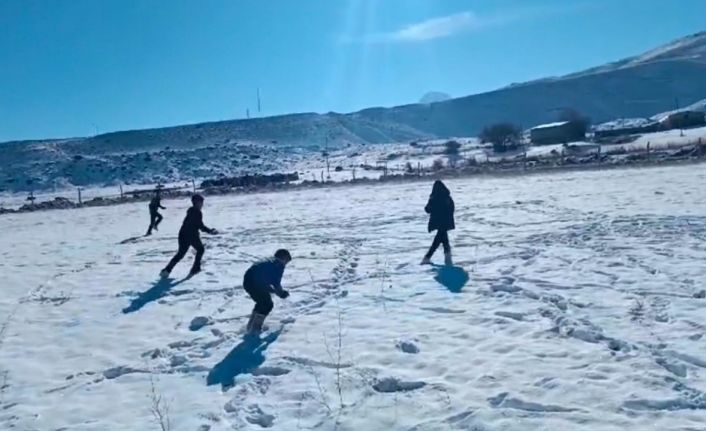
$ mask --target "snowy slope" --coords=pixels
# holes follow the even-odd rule
[[[382,144],[459,136],[476,136],[485,126],[508,121],[526,128],[557,120],[557,107],[574,108],[597,124],[619,118],[648,117],[674,108],[675,100],[682,106],[698,103],[706,94],[706,33],[699,33],[669,43],[647,53],[562,77],[536,80],[480,94],[440,101],[439,97],[428,99],[439,103],[420,103],[386,108],[377,107],[346,114],[332,113],[304,113],[262,118],[233,120],[141,130],[129,130],[81,138],[0,143],[3,156],[0,160],[0,191],[23,191],[47,189],[68,184],[85,186],[187,180],[196,177],[282,170],[301,159],[300,152],[320,152],[324,147],[341,148],[351,145]]]
[[[165,221],[155,236],[130,240],[144,231],[147,213],[144,204],[13,215],[0,218],[4,245],[0,266],[4,278],[0,312],[0,428],[20,430],[159,430],[152,416],[152,391],[168,405],[173,430],[398,430],[698,430],[706,421],[706,350],[702,292],[706,279],[706,195],[703,170],[691,166],[602,172],[579,172],[500,179],[466,179],[447,182],[456,199],[458,228],[452,235],[457,267],[420,267],[417,263],[431,240],[422,209],[431,184],[408,184],[208,198],[204,212],[206,225],[219,228],[223,234],[206,238],[205,272],[184,282],[191,255],[175,269],[173,285],[157,283],[156,274],[175,250],[176,234],[186,206],[185,201],[166,201]],[[256,344],[244,344],[241,333],[252,304],[239,286],[248,262],[281,246],[290,247],[295,257],[283,280],[292,293],[288,300],[278,300],[268,325],[283,330]]]

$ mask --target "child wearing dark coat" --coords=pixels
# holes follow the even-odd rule
[[[178,236],[178,251],[165,268],[161,271],[160,275],[164,277],[168,276],[174,267],[186,254],[189,248],[192,247],[196,250],[196,254],[189,276],[193,276],[201,271],[201,260],[205,251],[203,244],[200,238],[200,231],[212,234],[219,233],[214,229],[208,228],[203,223],[201,210],[203,206],[204,200],[203,196],[197,194],[191,197],[192,205],[188,210]]]
[[[292,259],[291,254],[286,249],[280,249],[275,253],[274,257],[255,263],[246,271],[243,284],[245,290],[255,302],[255,305],[246,328],[248,334],[256,334],[262,331],[264,321],[273,308],[272,292],[283,299],[289,297],[289,292],[283,289],[281,285],[281,280],[286,266]]]
[[[443,245],[445,257],[445,262],[448,266],[452,264],[451,249],[448,236],[448,231],[455,229],[455,223],[454,216],[455,206],[449,190],[442,181],[438,180],[434,184],[429,200],[425,208],[426,213],[429,214],[428,231],[431,232],[436,230],[437,232],[430,248],[421,263],[424,264],[431,264],[431,258],[440,245]]]
[[[158,209],[167,209],[161,205],[161,198],[160,193],[158,190],[155,195],[152,199],[149,204],[150,220],[150,224],[146,236],[152,235],[152,230],[158,230],[158,226],[161,222],[163,220],[163,216],[159,213]]]

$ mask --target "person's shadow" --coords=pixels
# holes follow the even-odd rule
[[[469,280],[469,274],[461,267],[450,265],[433,265],[436,274],[434,278],[437,282],[446,287],[450,291],[454,293],[460,293]]]
[[[281,334],[282,328],[263,337],[259,335],[245,335],[240,343],[233,348],[223,360],[214,366],[207,376],[207,386],[221,384],[223,390],[226,390],[234,385],[234,380],[238,375],[251,372],[261,366],[265,360],[264,352]]]
[[[140,239],[145,237],[147,235],[139,235],[141,236],[136,236],[128,238],[123,240],[118,243],[120,245],[128,244],[136,242]]]
[[[177,281],[172,278],[161,278],[153,283],[152,287],[146,291],[139,294],[138,297],[131,301],[130,305],[121,311],[125,314],[131,313],[139,310],[147,304],[157,300],[167,295],[172,288],[188,280],[191,277],[187,277]]]

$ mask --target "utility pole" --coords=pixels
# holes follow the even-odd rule
[[[675,104],[676,110],[677,112],[680,108],[679,107],[679,102],[678,97],[675,97]],[[683,137],[684,135],[684,131],[682,125],[682,121],[678,121],[680,122],[680,137]]]
[[[258,86],[257,91],[257,104],[258,116],[262,115],[261,114],[261,105],[260,90]]]
[[[328,142],[329,138],[327,134],[325,137],[325,158],[327,173],[327,178],[330,179],[330,170],[329,153],[329,149]]]

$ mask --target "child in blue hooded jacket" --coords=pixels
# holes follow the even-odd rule
[[[286,266],[292,259],[291,254],[285,249],[280,249],[275,253],[274,257],[253,264],[245,273],[243,285],[245,290],[255,302],[255,305],[247,325],[246,329],[248,333],[259,333],[262,329],[264,321],[273,308],[272,293],[284,299],[289,296],[289,292],[283,289],[281,285],[281,280]]]

